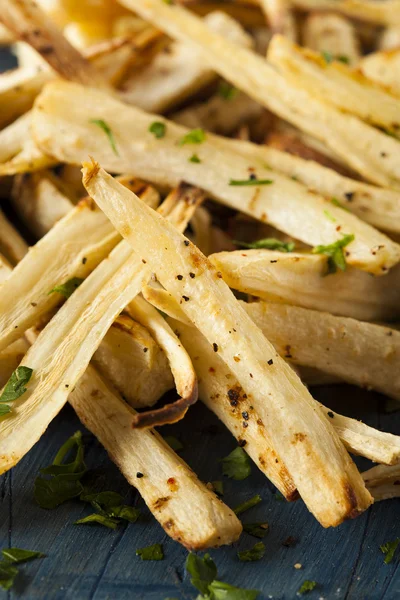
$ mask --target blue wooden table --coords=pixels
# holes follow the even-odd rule
[[[127,503],[142,507],[143,517],[139,522],[112,531],[100,526],[75,526],[73,522],[91,512],[82,502],[71,501],[50,512],[39,508],[33,499],[33,484],[40,467],[48,465],[63,442],[78,429],[84,430],[68,405],[54,421],[38,444],[13,470],[0,478],[0,548],[15,546],[43,551],[48,557],[22,566],[14,587],[9,593],[0,591],[0,597],[52,600],[140,600],[162,600],[169,596],[181,600],[195,598],[196,593],[183,569],[187,551],[167,537],[136,492],[128,485],[94,437],[85,432],[87,466],[105,476],[106,488],[121,492]],[[318,581],[318,587],[309,594],[310,599],[361,600],[394,600],[400,597],[400,549],[391,564],[385,565],[380,545],[400,536],[400,500],[381,502],[357,519],[346,523],[334,530],[323,530],[300,501],[291,504],[278,500],[271,485],[254,466],[251,477],[241,482],[224,480],[224,501],[233,506],[259,492],[264,501],[243,516],[243,522],[267,520],[271,530],[265,539],[266,553],[261,562],[243,563],[237,559],[237,550],[251,547],[256,540],[244,534],[236,546],[210,551],[218,567],[219,578],[232,584],[260,590],[260,598],[293,599],[305,579]],[[181,455],[204,481],[222,479],[219,460],[236,446],[235,441],[211,413],[199,404],[192,408],[183,422],[163,429],[163,433],[176,436],[185,444]],[[390,432],[400,434],[400,413],[384,414],[384,397],[347,386],[316,389],[313,394],[327,406]],[[158,562],[142,562],[134,550],[156,542],[164,544],[165,560]],[[11,63],[5,54],[0,53],[0,70]],[[283,544],[290,536],[297,542],[289,547]],[[357,460],[362,469],[368,468],[368,461]],[[301,569],[293,568],[296,563],[303,565]]]

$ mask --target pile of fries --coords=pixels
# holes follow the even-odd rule
[[[224,423],[243,449],[289,502],[301,498],[323,527],[335,526],[364,512],[374,501],[400,496],[400,437],[374,429],[358,421],[338,414],[314,400],[308,388],[314,384],[344,382],[376,390],[400,402],[400,334],[395,324],[400,312],[400,0],[168,0],[3,0],[0,14],[2,44],[12,44],[20,66],[0,75],[0,189],[3,203],[36,242],[31,249],[5,215],[0,213],[0,380],[0,474],[13,467],[33,447],[68,400],[84,425],[94,434],[170,536],[191,550],[233,543],[243,530],[235,513],[185,463],[153,428],[181,420],[198,398]],[[379,465],[361,474],[349,454],[362,455]],[[159,400],[174,387],[179,400],[166,405]]]

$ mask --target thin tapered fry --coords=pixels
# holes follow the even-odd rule
[[[398,464],[393,466],[379,465],[370,469],[362,474],[367,487],[374,498],[375,501],[379,501],[394,498],[400,496],[400,465]]]
[[[137,414],[133,420],[133,427],[139,428],[160,425],[177,421],[183,418],[189,407],[197,401],[198,395],[197,379],[190,358],[175,334],[157,310],[143,299],[138,296],[128,305],[127,310],[131,316],[148,329],[165,353],[168,359],[174,378],[176,390],[180,396],[179,400],[162,408]]]
[[[124,105],[100,91],[65,82],[55,82],[48,85],[37,100],[34,108],[33,127],[34,138],[44,152],[52,155],[63,161],[75,164],[89,155],[97,156],[110,172],[133,172],[138,176],[157,183],[173,186],[183,179],[190,184],[200,187],[227,205],[246,213],[312,245],[331,243],[342,238],[343,233],[354,234],[355,240],[346,247],[348,263],[374,273],[382,273],[400,260],[400,247],[387,237],[340,208],[333,205],[295,181],[268,168],[263,161],[250,160],[238,152],[228,150],[225,140],[211,135],[200,144],[180,143],[189,130],[165,120],[166,136],[157,139],[149,130],[156,117]],[[105,120],[113,133],[118,155],[113,150],[110,144],[104,144],[104,132],[88,122],[94,115]],[[268,184],[257,186],[236,186],[231,183],[238,179],[248,180],[250,172]],[[68,97],[75,96],[76,105],[75,114],[68,118]],[[197,152],[200,162],[191,162],[192,152]],[[327,219],[326,209],[332,217]]]
[[[307,16],[302,27],[302,41],[304,46],[318,52],[325,52],[334,57],[345,57],[348,64],[352,66],[357,65],[361,57],[359,40],[358,40],[356,28],[350,20],[342,16],[335,13],[322,13],[316,12]]]
[[[180,6],[168,5],[161,0],[119,0],[123,5],[135,11],[154,25],[159,27],[173,37],[202,50],[204,58],[213,68],[234,85],[262,104],[282,118],[321,140],[350,166],[368,179],[380,185],[400,187],[399,141],[375,129],[352,115],[346,114],[323,102],[310,93],[303,87],[294,86],[270,64],[254,53],[243,48],[237,48],[227,40],[212,31],[199,19]]]
[[[85,85],[108,88],[103,78],[66,39],[42,9],[35,3],[29,0],[3,0],[0,20],[20,39],[28,43],[47,61],[50,66],[64,78],[80,82]]]
[[[176,321],[170,321],[175,330],[179,332],[181,341],[192,358],[199,380],[199,398],[217,415],[239,440],[239,444],[245,442],[244,448],[262,471],[268,476],[284,495],[288,496],[290,489],[282,488],[286,481],[282,469],[278,470],[278,475],[270,470],[270,461],[264,458],[268,453],[268,440],[254,418],[246,430],[242,430],[243,412],[248,412],[252,401],[239,386],[234,376],[219,357],[213,353],[212,348],[197,329]],[[363,423],[336,413],[320,404],[321,408],[330,420],[340,438],[350,452],[366,457],[373,461],[390,465],[397,463],[400,459],[400,437],[373,429]],[[275,347],[279,351],[278,346],[272,338]],[[250,310],[250,316],[254,317]]]
[[[114,321],[92,359],[92,363],[106,379],[112,383],[114,387],[133,408],[139,408],[151,406],[157,402],[166,392],[174,387],[174,381],[165,354],[146,328],[124,313]]]
[[[205,64],[200,53],[183,43],[178,42],[173,44],[168,48],[168,52],[161,52],[155,56],[152,62],[142,69],[134,69],[131,74],[127,76],[122,84],[120,97],[127,103],[132,104],[150,112],[164,112],[183,102],[189,97],[195,94],[217,79],[217,75],[212,68]],[[228,38],[236,45],[247,47],[251,47],[252,40],[239,23],[221,11],[217,11],[206,16],[204,20],[211,29]]]
[[[49,424],[65,403],[69,394],[79,379],[112,323],[126,305],[139,293],[142,286],[150,277],[149,268],[133,254],[129,245],[123,239],[74,292],[64,305],[51,320],[29,350],[23,360],[24,366],[28,366],[33,370],[28,389],[19,400],[13,404],[13,409],[0,423],[0,472],[4,472],[16,464],[38,440]],[[173,206],[170,212],[173,219],[178,215],[180,226],[184,228],[181,211]],[[188,221],[196,207],[192,205],[187,207]]]
[[[363,120],[384,128],[395,133],[400,126],[400,109],[398,99],[375,84],[358,72],[353,71],[349,66],[338,60],[327,62],[323,55],[300,47],[282,36],[276,35],[270,43],[268,51],[268,59],[282,71],[288,79],[301,86],[305,87],[322,100],[348,113],[356,115]]]
[[[18,232],[5,216],[3,212],[0,209],[0,252],[9,262],[13,266],[23,259],[29,249],[26,243]]]
[[[327,276],[328,270],[327,256],[292,252],[286,254],[281,252],[265,250],[240,250],[232,252],[221,252],[208,257],[221,273],[230,287],[270,301],[301,306],[367,321],[380,320],[395,320],[399,317],[400,271],[398,267],[391,270],[385,277],[375,278],[356,269],[350,269]]]
[[[294,372],[280,357],[247,315],[207,259],[180,233],[142,205],[132,193],[126,191],[96,164],[84,165],[84,185],[90,194],[109,216],[122,235],[126,236],[141,258],[148,261],[160,281],[174,296],[182,299],[182,309],[207,338],[253,399],[253,405],[259,413],[274,447],[279,448],[279,453],[302,498],[313,513],[324,526],[332,526],[367,509],[372,499],[363,485],[359,474],[326,417],[320,411]]]
[[[224,142],[231,148],[247,156],[249,160],[262,160],[272,168],[301,182],[310,189],[318,192],[332,202],[336,200],[363,220],[379,228],[389,231],[400,232],[400,193],[392,189],[378,187],[343,175],[312,160],[307,160],[267,146],[261,146],[237,140],[225,140],[218,138],[219,142]]]
[[[239,537],[242,527],[234,512],[230,509],[196,477],[195,473],[173,451],[155,430],[132,429],[131,424],[135,416],[135,411],[127,406],[96,372],[90,365],[76,388],[69,397],[69,401],[85,426],[97,437],[130,484],[136,487],[155,517],[165,530],[167,534],[190,550],[201,550],[211,547],[233,543]],[[138,473],[142,473],[144,477],[138,477]]]

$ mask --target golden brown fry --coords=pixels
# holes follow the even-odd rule
[[[304,22],[302,40],[303,45],[315,51],[328,53],[333,57],[344,57],[350,66],[357,65],[361,57],[360,46],[356,28],[348,19],[335,13],[316,12],[307,16]]]

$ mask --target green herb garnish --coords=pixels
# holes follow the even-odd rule
[[[396,550],[400,542],[400,538],[398,538],[392,542],[388,542],[380,546],[381,551],[385,554],[385,556],[384,563],[387,564],[391,563],[393,559]]]
[[[259,594],[258,590],[247,590],[242,588],[238,588],[227,583],[222,582],[215,580],[209,585],[209,595],[204,597],[211,600],[256,600]]]
[[[243,480],[248,477],[251,473],[251,465],[249,457],[246,453],[241,447],[238,447],[234,450],[227,456],[221,460],[222,466],[222,470],[224,475],[235,480]]]
[[[163,560],[164,556],[163,549],[161,544],[156,543],[156,544],[143,548],[136,550],[136,555],[140,556],[141,560]]]
[[[292,252],[295,248],[295,242],[283,242],[275,238],[266,238],[262,239],[249,243],[238,241],[233,241],[234,244],[245,248],[254,249],[265,249],[276,250],[282,252]]]
[[[179,145],[182,146],[188,144],[199,144],[204,142],[206,138],[206,134],[204,130],[200,128],[196,128],[189,132],[179,141]]]
[[[238,552],[238,557],[240,561],[250,562],[259,560],[264,557],[265,551],[265,546],[263,542],[258,542],[250,549],[244,551]]]
[[[352,234],[344,234],[342,238],[331,244],[327,245],[318,245],[311,250],[315,254],[323,254],[328,256],[328,274],[335,273],[338,267],[341,271],[346,271],[346,262],[343,248],[353,241],[356,237]]]
[[[77,524],[99,524],[111,529],[115,530],[118,526],[119,520],[97,513],[92,514],[87,516],[74,522]]]
[[[253,523],[243,524],[243,528],[246,533],[254,537],[256,537],[261,539],[265,537],[269,530],[269,526],[267,522],[255,522],[257,523]]]
[[[350,61],[348,56],[344,55],[334,55],[331,53],[323,50],[322,55],[327,64],[331,64],[333,61],[337,61],[341,62],[345,64],[349,64]]]
[[[2,554],[4,558],[0,561],[0,586],[5,590],[9,590],[13,585],[15,578],[19,571],[15,565],[39,558],[44,558],[46,555],[40,552],[20,549],[18,548],[12,548],[8,549],[3,549]]]
[[[11,412],[11,408],[8,403],[16,400],[24,394],[27,390],[26,385],[29,381],[33,373],[33,369],[23,366],[19,366],[12,374],[10,378],[6,384],[0,397],[0,417]]]
[[[243,502],[237,506],[234,510],[235,514],[239,515],[260,503],[262,500],[261,496],[258,494]]]
[[[62,295],[68,299],[77,288],[83,283],[83,279],[77,277],[73,277],[64,283],[56,286],[47,293],[50,294],[56,292]]]
[[[337,198],[333,197],[331,199],[331,203],[337,207],[338,207],[348,212],[350,212],[348,208],[341,203]]]
[[[314,590],[317,585],[317,581],[305,580],[301,586],[298,591],[299,594],[304,594]]]
[[[154,121],[149,127],[149,132],[150,132],[156,137],[154,138],[160,139],[164,137],[166,133],[166,127],[165,123],[158,121]]]
[[[336,218],[327,210],[326,209],[323,211],[325,216],[332,222],[336,222]]]
[[[174,436],[166,436],[165,435],[164,440],[175,452],[182,450],[184,447],[180,440],[178,439]]]
[[[186,570],[191,575],[191,584],[205,596],[208,592],[208,586],[213,582],[217,575],[217,568],[209,553],[205,554],[203,558],[201,558],[195,554],[190,553],[187,558],[185,565]]]
[[[239,90],[226,81],[221,81],[218,88],[218,95],[224,99],[227,100],[231,100],[235,98],[238,94]]]
[[[89,122],[92,124],[96,125],[102,129],[107,136],[110,144],[114,153],[119,157],[119,153],[117,149],[113,133],[111,129],[107,123],[104,120],[100,119],[91,119]]]
[[[189,162],[198,164],[201,163],[201,159],[199,158],[197,154],[194,154],[189,158]]]
[[[229,185],[232,186],[252,186],[269,185],[273,183],[273,180],[266,179],[264,180],[260,180],[254,177],[250,177],[249,179],[245,180],[236,180],[232,179],[229,181]]]
[[[51,465],[40,470],[42,475],[50,476],[50,479],[44,477],[38,476],[35,481],[34,486],[34,496],[36,501],[42,508],[51,509],[56,507],[66,501],[80,495],[83,491],[83,487],[80,481],[83,476],[86,472],[86,466],[84,462],[84,450],[81,431],[77,431],[74,435],[69,438],[61,447]],[[76,453],[74,459],[68,463],[63,462],[69,452],[75,448],[76,446]]]

